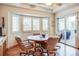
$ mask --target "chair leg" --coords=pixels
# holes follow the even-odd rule
[[[34,57],[34,51],[30,50],[28,53],[28,55],[33,55]]]
[[[49,56],[49,53],[47,49],[47,56]]]
[[[60,49],[62,47],[59,46],[55,46],[58,47]]]
[[[26,53],[29,57],[29,51],[30,50],[26,51]]]
[[[21,57],[23,53],[24,55],[23,56],[26,56],[26,53],[22,52],[20,52],[20,55]]]
[[[56,53],[54,53],[54,56],[56,56]]]
[[[56,53],[54,52],[52,52],[53,55],[51,56],[56,56]],[[48,50],[47,53],[48,57],[50,53]]]

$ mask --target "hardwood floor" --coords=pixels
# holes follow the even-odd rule
[[[61,48],[59,48],[57,52],[57,56],[79,56],[79,50],[78,50],[74,48],[60,43],[61,44],[59,44]],[[12,48],[7,50],[6,55],[7,56],[19,56],[20,51],[19,53],[20,50],[18,46],[16,46]]]
[[[18,46],[15,46],[7,50],[6,55],[7,56],[19,56],[19,52],[20,50]]]

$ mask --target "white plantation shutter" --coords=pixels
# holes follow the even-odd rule
[[[33,17],[33,30],[36,31],[34,30],[39,31],[40,29],[40,18],[35,17],[34,19]]]
[[[32,25],[31,17],[26,17],[28,16],[24,17],[23,18],[23,31],[31,31],[31,26],[32,28],[31,23]]]
[[[58,28],[59,26],[59,32],[65,29],[65,20],[66,19],[62,18],[57,20],[59,20]]]
[[[42,21],[42,30],[44,31],[48,31],[49,27],[49,23],[48,18],[43,18]]]
[[[15,31],[19,31],[19,15],[12,15],[12,31],[15,32]]]

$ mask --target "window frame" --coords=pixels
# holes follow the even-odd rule
[[[41,21],[41,17],[33,17],[32,20],[32,31],[35,32],[40,32],[41,28],[41,23],[40,25]],[[39,18],[39,30],[33,30],[33,19],[35,18]]]
[[[13,31],[13,21],[12,17],[16,15],[19,17],[19,19],[20,20],[20,16],[19,14],[11,14],[11,32],[14,33],[20,32],[20,21],[19,21],[18,20],[18,24],[19,28],[18,26],[18,31]]]
[[[12,14],[11,15],[11,22],[12,24],[12,16],[14,15],[18,15],[19,17],[19,21],[18,22],[19,28],[18,26],[19,30],[17,31],[12,31],[12,25],[11,25],[11,29],[12,33],[19,33],[17,32],[26,33],[33,33],[37,32],[44,33],[49,33],[50,29],[50,25],[49,20],[50,22],[50,17],[42,17],[38,16],[40,17],[36,16],[26,15],[22,15],[14,13]],[[26,17],[24,16],[28,17],[27,16],[30,17],[31,17],[31,30],[27,30],[29,31],[25,30],[24,32],[23,27],[23,17]],[[40,30],[33,30],[33,19],[34,17],[39,18],[39,23],[40,21],[39,26],[40,24],[39,29]],[[42,23],[42,19],[44,18],[48,18],[48,31],[43,31],[43,29],[42,26],[43,28]]]
[[[49,24],[50,18],[48,17],[42,17],[41,24],[42,22],[42,32],[49,32],[50,28],[50,22]],[[43,18],[48,18],[48,30],[43,30]]]
[[[22,25],[21,29],[22,27],[22,32],[27,32],[29,32],[27,33],[32,32],[32,17],[31,20],[31,30],[26,30],[24,31],[24,30],[23,26],[24,28],[23,21],[24,20],[23,17],[30,17],[32,16],[23,15],[22,18]]]

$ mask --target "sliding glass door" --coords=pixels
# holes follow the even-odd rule
[[[75,45],[75,41],[77,40],[75,40],[76,30],[76,25],[77,27],[76,23],[77,25],[76,20],[76,16],[69,16],[71,17],[67,17],[66,20],[66,44],[67,44],[71,46],[76,47]]]
[[[65,43],[65,27],[66,29],[65,24],[65,19],[64,18],[60,18],[59,20],[58,18],[58,32],[59,36],[61,33],[63,35],[61,41],[61,42]]]
[[[66,29],[65,24],[65,18],[60,18],[56,20],[58,21],[57,24],[57,33],[58,35],[62,34],[62,37],[60,41],[63,43],[67,42],[66,41],[65,38],[65,27]],[[62,52],[57,54],[60,56],[65,56],[66,55],[66,51],[65,53],[66,49],[65,45],[61,44],[59,44],[61,49],[58,49],[58,52]]]
[[[62,18],[58,19],[58,34],[62,34],[63,36],[61,40],[61,42],[62,42],[75,47],[75,40],[76,28],[76,16],[68,16],[70,17]]]
[[[76,39],[75,38],[76,38],[77,20],[76,20],[76,16],[74,15],[73,16],[68,16],[69,17],[59,18],[59,19],[57,19],[57,34],[62,34],[63,35],[61,40],[61,45],[62,45],[61,47],[64,52],[63,53],[64,53],[63,55],[66,55],[66,56],[69,55],[69,56],[75,54],[75,51],[73,51],[73,48],[76,48]],[[69,53],[69,52],[71,52]],[[62,45],[63,44],[63,45]],[[64,45],[64,46],[63,45]],[[63,47],[62,46],[63,46]],[[72,47],[72,48],[71,48]],[[61,54],[62,54],[62,53]]]

